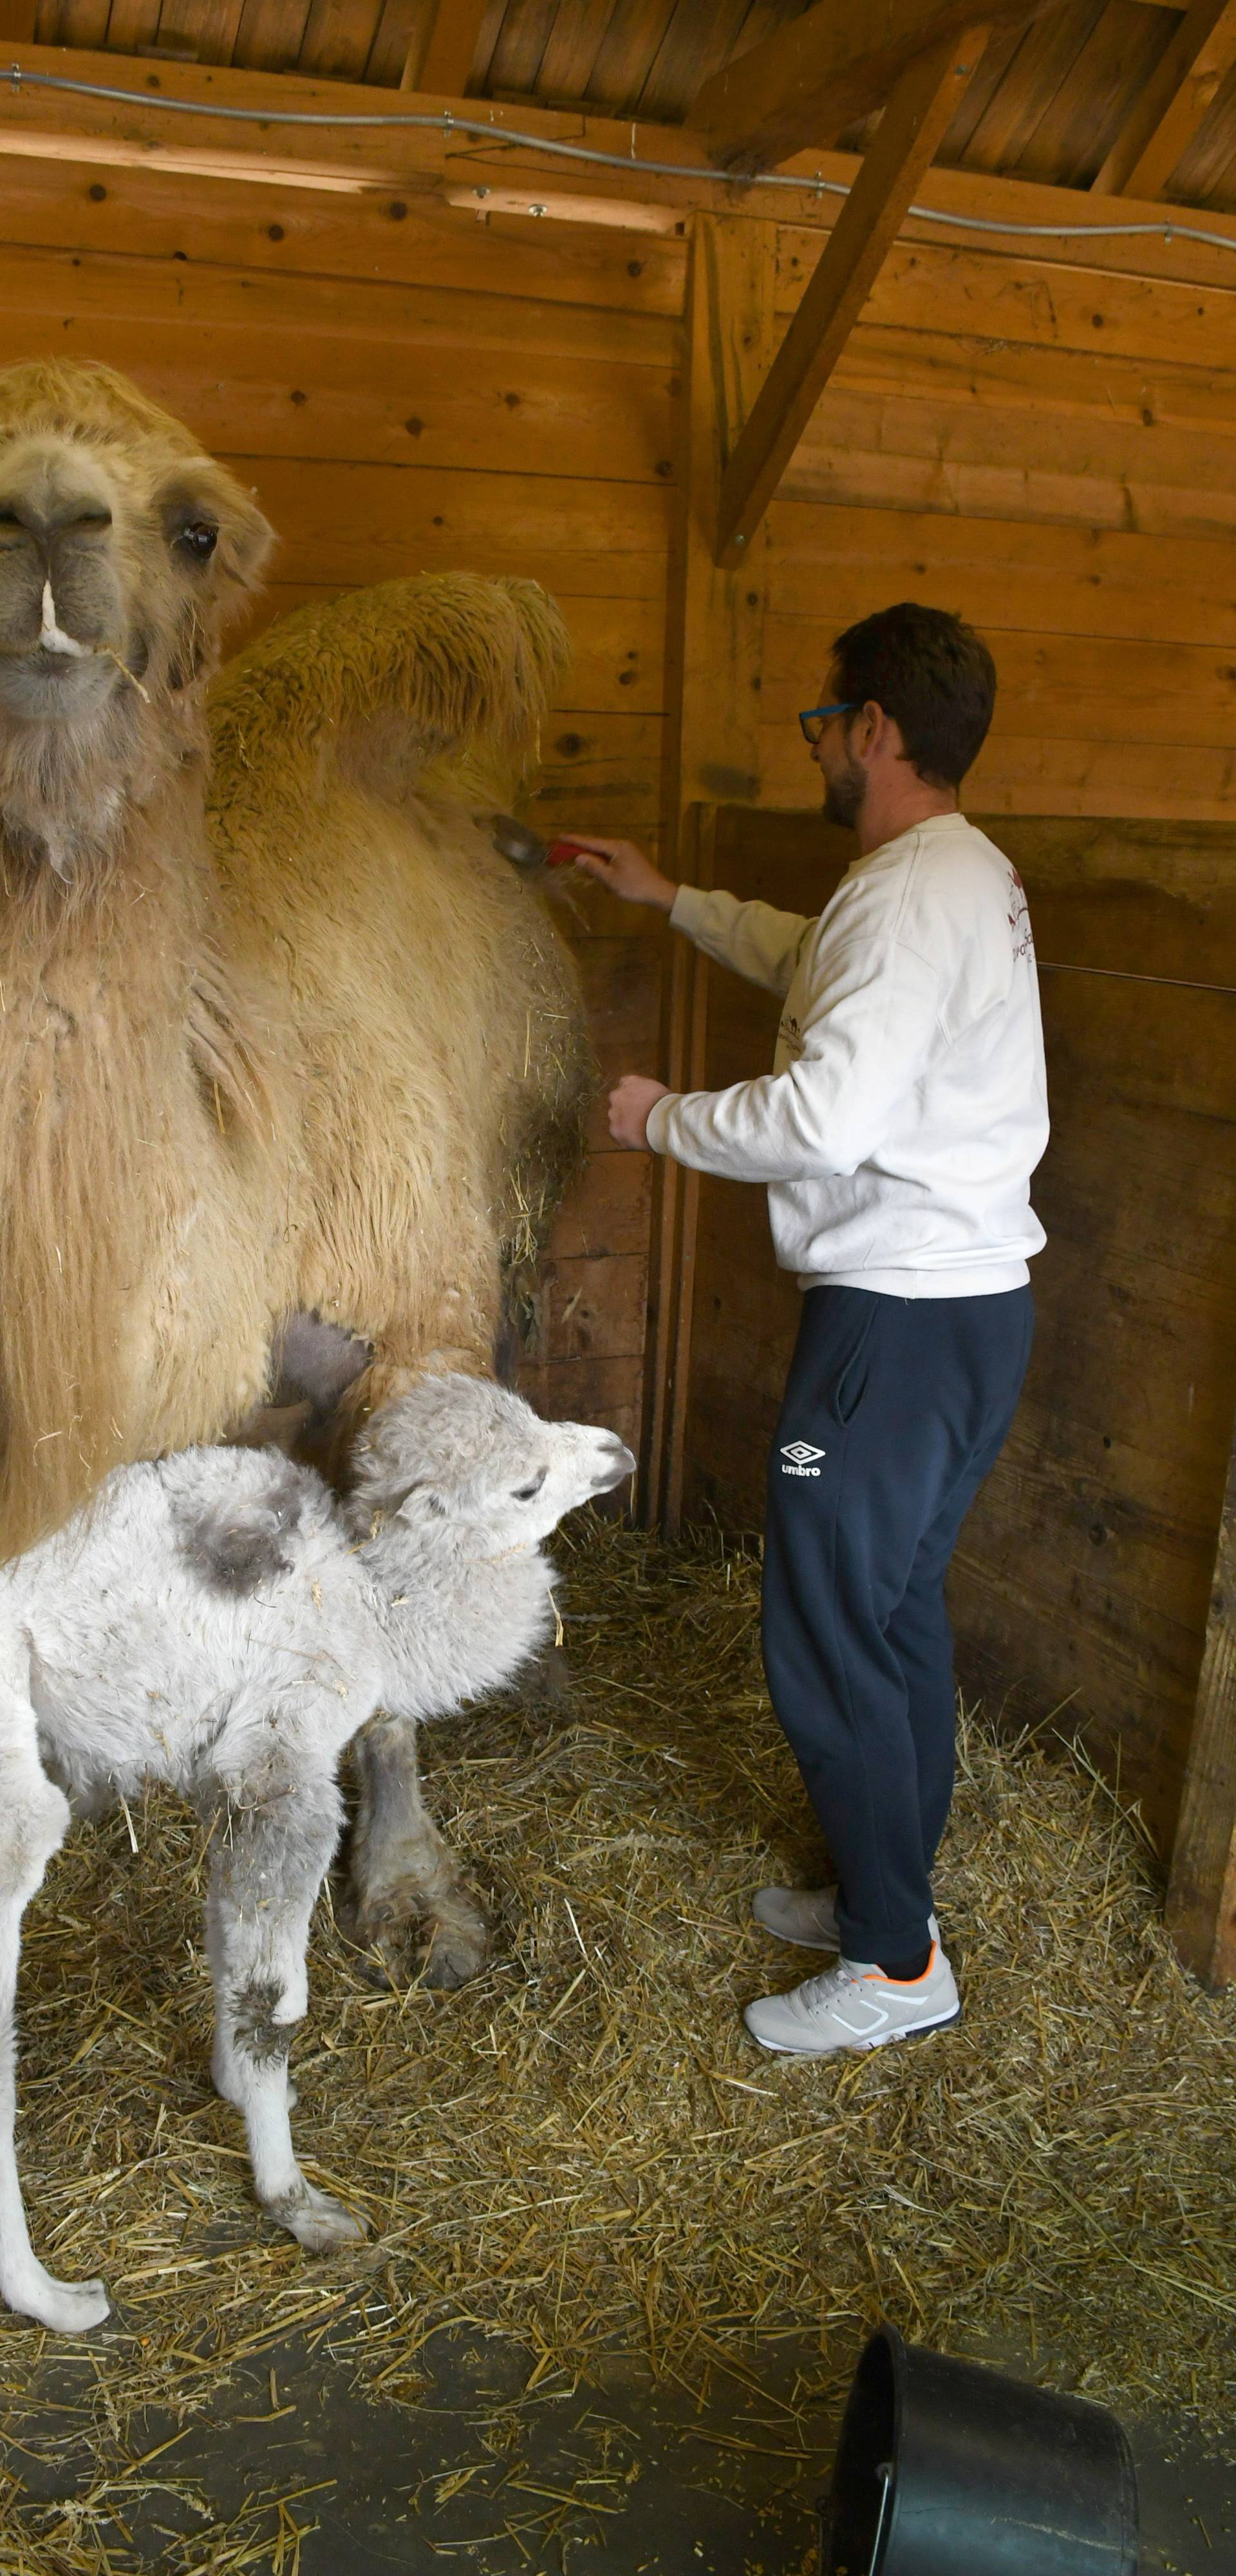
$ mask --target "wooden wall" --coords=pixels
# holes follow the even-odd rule
[[[897,245],[797,456],[772,517],[764,682],[763,801],[787,807],[810,801],[794,709],[814,702],[830,636],[851,618],[901,596],[958,609],[984,628],[998,663],[1001,694],[991,737],[966,788],[970,804],[987,812],[1221,819],[1236,807],[1236,255],[1207,283],[1121,277],[1081,266],[938,242]],[[787,317],[816,254],[812,236],[782,233],[777,294]]]
[[[656,838],[662,741],[665,586],[673,475],[676,343],[686,255],[681,239],[468,217],[388,198],[352,197],[9,158],[0,179],[0,362],[53,352],[101,359],[133,375],[250,484],[284,542],[254,626],[301,600],[407,571],[463,568],[534,575],[561,601],[575,642],[575,662],[543,743],[543,773],[532,819]],[[553,1412],[592,1414],[638,1439],[651,1178],[647,1165],[611,1152],[599,1108],[589,1177],[562,1220],[545,1286],[530,1391]],[[582,898],[571,916],[606,1072],[656,1054],[660,944],[646,925]]]

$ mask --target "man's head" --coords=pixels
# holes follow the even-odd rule
[[[929,809],[948,810],[989,729],[997,680],[991,654],[976,632],[953,613],[907,602],[882,610],[848,628],[836,638],[823,704],[840,703],[841,712],[824,722],[811,753],[824,778],[826,819],[856,829],[866,808],[922,803],[925,792]]]

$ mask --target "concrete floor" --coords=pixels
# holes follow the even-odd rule
[[[788,2343],[768,2347],[749,2376],[716,2376],[702,2405],[680,2387],[652,2384],[640,2359],[615,2352],[599,2386],[567,2391],[559,2379],[527,2391],[528,2357],[508,2342],[454,2329],[427,2345],[428,2394],[414,2416],[349,2396],[346,2359],[284,2347],[245,2368],[212,2419],[196,2418],[164,2454],[157,2471],[169,2484],[138,2505],[123,2503],[123,2525],[106,2538],[119,2566],[140,2565],[210,2570],[214,2542],[247,2511],[264,2548],[244,2566],[306,2576],[415,2576],[456,2563],[476,2576],[584,2576],[590,2564],[628,2576],[808,2576],[818,2566],[817,2498],[827,2484],[835,2427],[803,2396],[815,2373],[811,2353]],[[1213,2462],[1182,2426],[1129,2423],[1142,2491],[1142,2576],[1236,2576],[1236,2470]],[[82,2392],[76,2365],[54,2357],[43,2369],[27,2415],[2,2427],[0,2460],[33,2502],[80,2494],[91,2472],[62,2449],[65,2400]],[[170,2439],[176,2424],[152,2416],[140,2430],[135,2457]],[[273,2499],[287,2498],[282,2526]]]

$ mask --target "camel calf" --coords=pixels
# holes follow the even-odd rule
[[[22,1911],[77,1813],[156,1778],[180,1789],[214,1831],[206,1937],[216,2002],[215,2085],[244,2114],[258,2202],[312,2251],[339,2245],[363,2232],[341,2205],[308,2184],[291,2140],[287,2060],[291,2031],[307,2010],[306,1949],[311,1912],[338,1837],[337,1767],[344,1744],[380,1710],[401,1726],[445,1714],[509,1679],[552,1630],[553,1569],[541,1546],[564,1513],[631,1474],[635,1460],[616,1435],[578,1424],[546,1424],[517,1396],[492,1384],[455,1374],[427,1379],[374,1414],[357,1451],[355,1492],[341,1506],[315,1473],[270,1450],[197,1449],[115,1471],[93,1509],[0,1571],[0,2293],[10,2307],[64,2333],[95,2326],[109,2311],[102,2282],[64,2283],[49,2276],[30,2245],[16,2164],[14,2006]]]

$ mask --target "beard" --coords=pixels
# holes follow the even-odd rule
[[[825,774],[823,812],[826,821],[848,829],[854,828],[860,817],[866,794],[866,774],[860,762],[851,757],[836,777]]]

